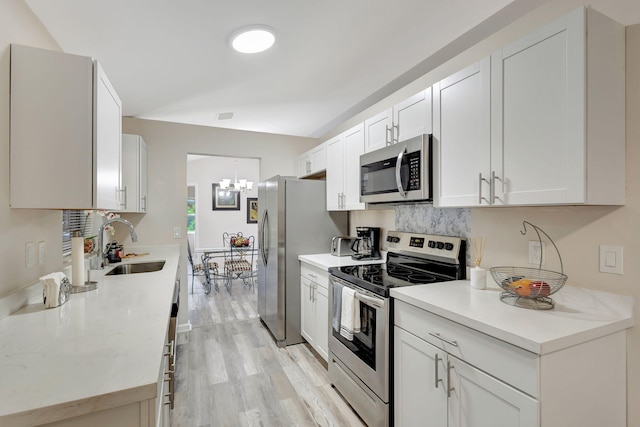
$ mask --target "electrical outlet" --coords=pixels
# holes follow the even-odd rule
[[[529,241],[528,261],[530,265],[531,264],[538,266],[541,264],[544,265],[544,261],[545,243],[537,241]]]

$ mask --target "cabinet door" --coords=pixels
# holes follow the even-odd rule
[[[311,171],[310,157],[308,152],[298,157],[298,177],[302,177],[308,175]]]
[[[504,168],[502,180],[498,181],[498,194],[508,205],[525,204],[582,203],[585,199],[585,79],[585,40],[584,11],[581,7],[576,13],[572,13],[492,55],[492,98],[495,103],[492,112],[492,164],[501,164]]]
[[[428,88],[402,102],[397,104],[393,109],[394,142],[402,141],[419,135],[432,133],[432,89]]]
[[[328,361],[328,345],[329,323],[328,291],[326,288],[317,284],[315,291],[315,327],[316,349],[322,358],[326,361]]]
[[[344,199],[344,208],[347,210],[365,210],[365,204],[360,202],[360,157],[364,152],[364,124],[361,124],[349,130],[344,133],[345,158]]]
[[[121,102],[99,64],[95,61],[94,80],[94,112],[95,176],[96,208],[110,210],[121,210],[121,205],[121,138],[122,134],[121,129],[122,116],[121,111]]]
[[[434,87],[434,138],[436,149],[436,195],[434,203],[438,206],[473,206],[491,204],[490,185],[491,174],[490,163],[491,124],[490,83],[490,58],[488,57],[433,85]]]
[[[311,150],[309,155],[310,157],[311,173],[316,173],[326,169],[326,150],[324,144],[320,144],[320,145]]]
[[[314,308],[312,298],[314,283],[305,277],[301,277],[301,334],[311,345],[315,345],[314,332],[314,327],[315,321]]]
[[[147,147],[142,137],[139,137],[139,197],[138,201],[139,205],[139,212],[147,212],[148,194],[148,166],[147,168],[148,160]]]
[[[534,399],[489,375],[454,357],[448,355],[451,368],[449,375],[453,389],[449,401],[449,427],[456,427],[495,426],[523,427],[537,427],[539,423],[539,415],[538,402]]]
[[[427,425],[435,427],[447,427],[447,399],[445,362],[446,354],[434,346],[406,331],[396,326],[394,330],[394,384],[394,406],[393,413],[395,426],[416,426]]]
[[[343,136],[340,135],[326,142],[327,158],[326,187],[327,197],[326,195],[327,210],[342,210],[344,190],[345,158],[344,143]]]
[[[139,175],[140,177],[139,164],[139,144],[137,135],[132,135],[124,134],[122,137],[122,169],[121,173],[123,194],[123,201],[121,210],[127,212],[137,212],[139,208],[138,199]]]
[[[393,116],[392,109],[388,109],[368,119],[364,123],[365,144],[364,149],[366,153],[384,147],[393,143],[393,132],[392,128],[393,122]]]

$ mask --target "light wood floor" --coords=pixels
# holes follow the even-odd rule
[[[244,287],[240,281],[234,281],[231,293],[222,287],[218,294],[214,290],[206,296],[197,276],[193,295],[189,293],[189,316],[193,327],[189,342],[177,347],[175,407],[172,412],[171,426],[365,426],[336,391],[329,385],[326,368],[306,343],[280,348],[276,346],[272,337],[258,318],[257,309],[257,293]]]

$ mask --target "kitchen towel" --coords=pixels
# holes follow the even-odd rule
[[[336,332],[340,332],[341,315],[342,299],[342,290],[344,285],[337,282],[333,282],[333,296],[332,311],[333,315],[332,320],[333,328]]]
[[[349,341],[353,341],[353,334],[360,332],[359,306],[359,302],[357,299],[355,290],[345,286],[342,290],[342,302],[341,313],[340,334]]]

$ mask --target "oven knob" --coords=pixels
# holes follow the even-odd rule
[[[393,237],[392,240],[393,243],[397,243],[400,242],[400,238],[398,237]]]
[[[444,249],[449,251],[453,249],[454,247],[455,246],[451,243],[445,243]]]
[[[428,243],[428,247],[431,248],[435,248],[436,246],[436,242],[431,240]]]
[[[437,249],[443,249],[444,247],[444,243],[442,242],[437,242],[436,245]]]

